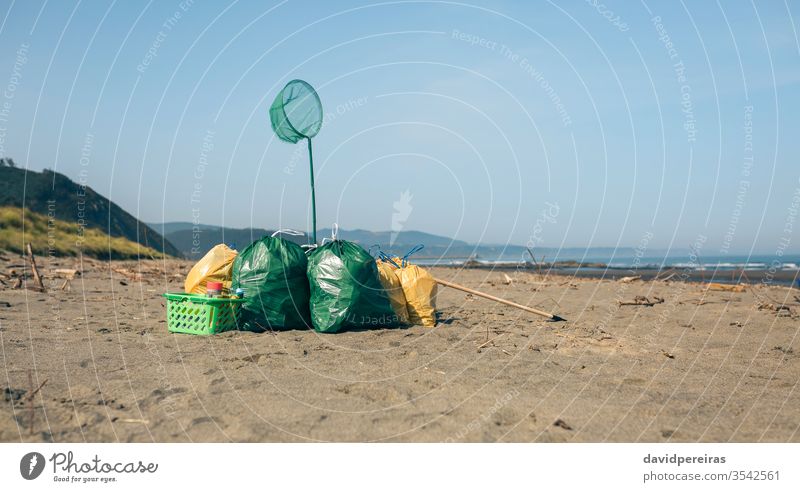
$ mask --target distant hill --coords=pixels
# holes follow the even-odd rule
[[[343,230],[339,229],[339,238],[357,243],[367,249],[377,244],[386,253],[401,256],[418,244],[423,244],[425,248],[414,256],[419,259],[501,259],[505,261],[531,261],[527,247],[513,244],[473,244],[443,236],[417,231],[400,231],[392,241],[392,231]],[[190,222],[169,222],[162,224],[150,223],[150,227],[161,233],[188,258],[197,260],[215,245],[221,243],[232,244],[240,251],[252,242],[266,235],[271,235],[273,230],[257,228],[240,229],[201,224],[195,226]],[[625,247],[616,248],[604,247],[579,248],[571,247],[561,248],[537,247],[532,250],[539,262],[543,257],[548,261],[571,261],[606,262],[613,258],[631,258],[637,253],[633,248]],[[285,238],[300,244],[307,244],[311,240],[306,236],[286,236]],[[317,232],[319,242],[326,237],[331,237],[331,229],[322,229]],[[651,254],[658,255],[660,251],[652,250]]]
[[[242,250],[254,241],[266,235],[271,235],[275,230],[256,228],[245,228],[241,229],[200,224],[195,225],[190,222],[169,222],[161,224],[154,223],[148,224],[152,229],[163,234],[165,238],[179,249],[184,256],[191,259],[198,259],[215,245],[220,243],[233,244],[237,249]],[[357,243],[368,249],[373,245],[380,245],[384,251],[399,254],[403,254],[417,244],[425,244],[425,255],[438,255],[449,250],[451,256],[459,254],[467,257],[473,254],[474,247],[465,242],[445,237],[418,231],[402,231],[391,241],[393,233],[389,231],[377,232],[356,229],[356,230],[339,230],[339,238]],[[283,237],[299,244],[309,244],[311,239],[306,235],[299,236],[284,235]],[[318,241],[331,236],[331,229],[323,229],[317,231]]]
[[[164,256],[159,252],[122,237],[110,237],[98,229],[86,228],[82,236],[78,236],[78,230],[74,224],[49,217],[45,215],[15,207],[0,207],[0,249],[22,254],[26,243],[31,243],[35,255],[48,256],[74,256],[80,253],[91,257],[103,259],[133,259],[141,257],[159,258]],[[77,246],[80,241],[81,247]]]
[[[221,243],[231,245],[240,251],[256,240],[266,235],[271,235],[274,231],[256,228],[235,229],[199,224],[194,229],[192,223],[181,223],[150,224],[150,227],[158,231],[165,231],[164,235],[170,243],[178,249],[184,257],[191,259],[199,259],[214,246]],[[294,237],[289,235],[283,237],[303,245],[305,236]]]
[[[468,243],[443,236],[436,235],[419,231],[402,231],[394,233],[391,231],[382,231],[376,232],[359,229],[353,230],[339,230],[339,238],[351,241],[356,242],[367,247],[376,244],[380,245],[383,249],[396,248],[401,249],[407,246],[410,248],[417,244],[424,244],[426,248],[461,248],[470,246]],[[331,237],[331,229],[318,230],[318,238],[327,237]],[[395,233],[396,237],[392,237]]]
[[[85,228],[95,229],[114,238],[124,238],[156,251],[161,251],[171,256],[181,256],[181,252],[159,234],[111,201],[96,192],[89,187],[80,185],[62,174],[47,170],[40,173],[10,166],[0,166],[0,206],[24,208],[43,215],[50,215],[72,226],[76,230],[81,219]]]

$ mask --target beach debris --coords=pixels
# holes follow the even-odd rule
[[[665,281],[671,278],[677,273],[674,268],[670,268],[666,270],[661,270],[654,276],[653,280],[656,281],[658,280]],[[660,276],[665,274],[669,274],[667,277],[663,278]]]
[[[675,273],[671,273],[671,274],[663,278],[657,278],[653,280],[659,280],[665,282],[667,282],[677,274]]]
[[[533,264],[537,269],[538,274],[541,275],[541,271],[543,264],[544,266],[545,258],[547,258],[543,255],[540,261],[537,262],[536,258],[531,248],[526,248],[528,253],[530,256]],[[526,265],[530,263],[526,261]]]
[[[74,279],[75,277],[80,275],[80,272],[76,269],[66,269],[60,268],[53,271],[57,276],[70,280]]]
[[[41,276],[39,272],[35,261],[35,257],[32,250],[31,244],[27,242],[27,257],[30,264],[34,280],[36,286],[34,290],[37,290],[41,292],[46,292]]]
[[[675,355],[670,352],[663,350],[660,352],[666,357],[670,359],[675,359]]]
[[[619,306],[642,306],[651,307],[657,304],[660,304],[666,302],[662,297],[653,296],[653,300],[651,300],[647,297],[643,296],[635,296],[634,301],[618,301]]]
[[[7,387],[3,391],[3,398],[5,402],[15,402],[21,399],[25,394],[26,390]]]
[[[505,334],[501,334],[501,335],[486,341],[477,347],[477,353],[481,353],[482,349],[486,347],[490,344],[494,345],[494,341],[502,337]],[[488,331],[487,334],[488,336]]]
[[[117,423],[136,424],[142,424],[147,425],[149,424],[149,420],[143,419],[139,419],[125,418],[123,419],[117,419],[113,422]]]
[[[28,406],[28,414],[29,432],[32,436],[34,432],[34,422],[35,414],[33,400],[32,398],[26,398]],[[33,383],[31,370],[29,369],[27,372],[28,385],[33,391]],[[28,246],[30,249],[30,244]]]
[[[513,280],[508,274],[504,273],[503,272],[504,278],[504,279],[503,283],[506,285],[511,285],[513,282]]]
[[[739,293],[747,291],[744,284],[735,284],[735,285],[715,283],[711,283],[707,284],[706,290],[719,291],[735,292]]]
[[[126,277],[130,280],[136,282],[141,282],[143,279],[142,275],[127,268],[119,267],[112,267],[111,270],[116,273],[117,273]]]
[[[757,306],[758,310],[765,310],[772,311],[779,315],[792,317],[794,313],[791,309],[791,307],[784,304],[776,304],[769,302],[762,302]]]
[[[634,276],[628,276],[618,279],[619,282],[625,283],[629,283],[641,279],[641,275],[638,275]]]
[[[29,393],[25,396],[25,400],[28,401],[32,400],[35,396],[44,386],[48,381],[48,379],[44,379],[43,381],[36,389]]]
[[[454,283],[436,278],[435,281],[439,284],[459,290],[503,304],[551,319],[553,321],[566,321],[565,319],[557,315],[549,313],[522,305],[488,294]]]
[[[566,430],[573,430],[573,428],[561,418],[559,418],[554,421],[553,426],[559,427]]]

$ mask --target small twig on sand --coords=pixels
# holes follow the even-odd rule
[[[559,418],[553,424],[554,426],[559,427],[566,430],[573,430],[573,428],[563,420]]]
[[[657,304],[664,303],[664,299],[659,297],[654,296],[652,301],[648,298],[644,296],[636,296],[632,302],[628,301],[618,301],[619,306],[644,306],[651,307]]]
[[[45,379],[38,387],[29,394],[25,396],[26,400],[32,400],[34,397],[42,388],[48,381],[48,379]]]
[[[31,245],[32,244],[28,243],[27,248],[28,259],[30,263],[35,283],[36,283],[36,289],[42,292],[46,292],[43,282],[37,267]]]
[[[502,337],[505,334],[502,334],[490,340],[488,340],[476,348],[479,352],[480,350],[496,340]]]
[[[33,399],[27,399],[28,404],[29,428],[29,432],[32,436],[34,432],[34,412]],[[27,372],[28,381],[28,385],[31,390],[31,394],[33,391],[33,385],[31,372],[29,369]]]
[[[134,419],[127,418],[123,419],[119,419],[114,422],[118,423],[139,424],[143,424],[148,425],[149,421],[145,419]]]

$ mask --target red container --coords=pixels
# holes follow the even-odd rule
[[[223,286],[222,282],[209,281],[206,285],[206,295],[209,297],[219,297],[222,293]]]

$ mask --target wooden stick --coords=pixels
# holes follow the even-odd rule
[[[732,285],[716,283],[709,283],[706,288],[707,290],[718,291],[743,292],[747,291],[746,290],[745,286],[741,284]]]
[[[636,296],[633,302],[623,301],[618,301],[619,306],[642,306],[651,307],[657,304],[664,303],[664,299],[659,297],[654,296],[654,300],[652,302],[649,298],[642,296]]]
[[[42,292],[46,292],[43,282],[35,262],[35,258],[33,254],[32,248],[30,243],[27,243],[27,252],[35,282],[36,282],[38,289]]]
[[[459,290],[497,302],[548,318],[554,321],[566,321],[565,319],[557,315],[549,313],[522,305],[472,289],[461,285],[435,278],[434,280],[441,285]]]
[[[500,335],[490,340],[488,340],[476,348],[479,350],[485,347],[489,344],[502,337],[505,334],[500,334]]]
[[[30,400],[34,398],[35,396],[42,388],[48,381],[48,379],[45,379],[38,387],[25,397],[27,399],[25,400]],[[31,385],[32,387],[32,382]]]
[[[34,432],[34,421],[35,415],[33,399],[27,399],[28,406],[29,432],[32,436]],[[33,391],[33,384],[32,379],[31,370],[28,370],[27,373],[28,381],[28,385],[32,395]]]

